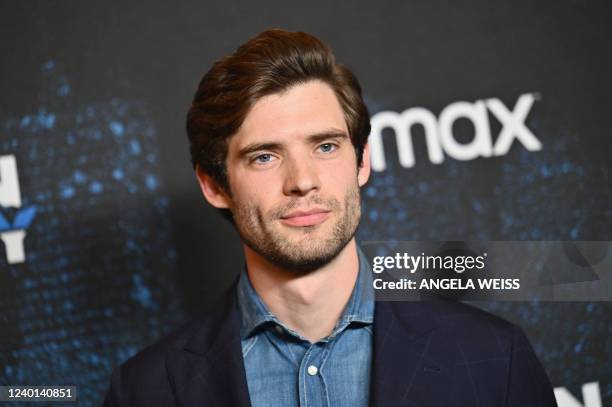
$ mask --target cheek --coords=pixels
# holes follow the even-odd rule
[[[323,186],[338,192],[343,193],[350,187],[357,183],[357,167],[349,162],[338,165],[332,166],[324,171],[326,175]]]
[[[258,171],[251,171],[241,168],[232,172],[231,176],[232,191],[235,192],[244,197],[249,197],[256,198],[259,196],[268,196],[282,185],[281,180],[281,175],[278,170]]]
[[[273,192],[269,189],[269,182],[251,180],[250,182],[242,182],[233,184],[232,189],[233,203],[234,209],[241,212],[241,214],[253,216],[258,213],[265,213],[271,205],[271,197],[273,196]]]

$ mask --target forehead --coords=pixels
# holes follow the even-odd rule
[[[281,93],[266,96],[257,101],[246,116],[242,125],[236,134],[230,139],[230,149],[237,148],[252,142],[286,142],[297,141],[301,138],[310,135],[332,130],[341,131],[349,134],[341,106],[332,88],[322,81],[314,80],[303,84],[296,85]]]

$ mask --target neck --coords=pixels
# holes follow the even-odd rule
[[[331,262],[314,271],[303,274],[281,268],[272,264],[246,246],[244,246],[248,276],[255,290],[272,313],[289,328],[295,331],[313,343],[327,336],[332,332],[344,309],[350,297],[358,275],[359,263],[356,244],[354,237]]]

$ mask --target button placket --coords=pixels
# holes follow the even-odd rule
[[[322,357],[326,354],[325,350],[327,346],[322,346],[320,344],[311,344],[309,348],[306,352],[301,362],[299,379],[300,381],[300,406],[323,405],[327,405],[326,401],[326,393],[325,384],[320,369],[322,361]]]

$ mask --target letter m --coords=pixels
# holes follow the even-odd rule
[[[415,161],[411,131],[414,124],[421,124],[424,129],[429,158],[432,163],[439,164],[443,162],[444,157],[438,137],[437,121],[434,115],[428,110],[424,108],[410,108],[399,114],[392,111],[383,111],[376,114],[371,118],[371,131],[369,139],[372,169],[375,171],[384,171],[386,168],[386,162],[382,138],[382,131],[386,128],[391,128],[395,132],[399,162],[402,167],[409,168],[414,166]]]

